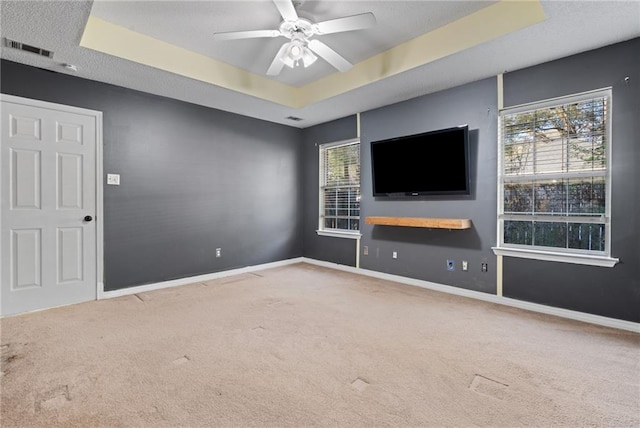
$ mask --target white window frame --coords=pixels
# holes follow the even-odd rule
[[[498,120],[498,151],[497,234],[497,246],[491,248],[496,255],[597,266],[612,267],[620,260],[611,256],[611,192],[612,114],[612,91],[610,87],[586,92],[501,109]],[[605,250],[601,252],[589,250],[545,247],[504,243],[504,220],[514,220],[513,216],[504,215],[504,159],[502,123],[503,116],[526,112],[588,100],[595,98],[607,98],[606,139],[606,170],[604,174],[605,180],[605,213],[592,222],[605,225]],[[559,222],[578,219],[570,216],[554,216],[553,220]],[[532,221],[549,219],[534,214],[529,217]],[[589,222],[589,218],[580,218],[580,222]]]
[[[360,139],[350,139],[336,142],[321,144],[319,146],[319,188],[318,186],[319,195],[318,229],[315,232],[320,236],[325,236],[352,239],[360,239],[362,235],[361,235],[360,231],[353,231],[341,229],[328,229],[324,227],[324,215],[325,213],[323,185],[324,177],[324,168],[322,150],[327,149],[354,144],[360,144]],[[359,159],[359,164],[361,163],[361,159]],[[360,188],[361,186],[361,179],[360,181]]]

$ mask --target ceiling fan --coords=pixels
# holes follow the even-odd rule
[[[279,75],[284,65],[292,68],[301,64],[306,68],[315,62],[318,56],[325,60],[339,71],[344,72],[351,68],[352,64],[334,50],[313,36],[357,30],[371,27],[377,22],[373,13],[366,13],[334,19],[316,23],[299,17],[292,0],[273,0],[283,20],[278,29],[270,30],[254,30],[214,33],[213,37],[214,41],[220,41],[255,38],[273,38],[282,36],[290,40],[282,45],[267,71],[267,75]]]

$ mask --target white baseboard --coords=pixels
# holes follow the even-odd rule
[[[632,322],[570,310],[548,306],[466,289],[390,274],[317,260],[309,258],[302,258],[302,262],[358,274],[405,284],[442,292],[522,309],[602,326],[640,333],[640,324]]]
[[[214,280],[220,278],[298,263],[302,262],[352,273],[419,287],[455,295],[508,306],[559,317],[622,330],[640,333],[640,324],[632,322],[528,302],[457,287],[359,268],[303,257],[280,261],[196,276],[126,288],[112,291],[103,291],[99,284],[98,295],[98,300],[112,298],[166,288]]]
[[[208,274],[201,275],[154,283],[131,287],[110,291],[98,290],[98,300],[118,297],[167,288],[196,283],[209,281],[221,278],[245,273],[249,273],[271,268],[279,267],[302,262],[303,257],[291,259],[234,269]]]

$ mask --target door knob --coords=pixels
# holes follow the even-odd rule
[[[84,217],[84,221],[87,222],[91,222],[93,220],[92,216],[88,215]]]

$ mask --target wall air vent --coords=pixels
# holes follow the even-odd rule
[[[44,57],[51,58],[53,57],[53,52],[45,49],[40,48],[30,45],[9,39],[5,37],[5,46],[9,48],[20,50],[27,52],[33,53]]]
[[[299,117],[293,116],[290,116],[286,117],[286,119],[294,121],[302,121],[303,119]]]

